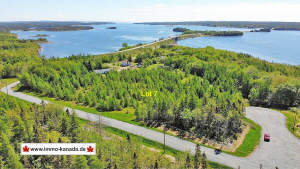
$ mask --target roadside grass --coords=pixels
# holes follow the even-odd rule
[[[237,148],[235,152],[227,152],[227,153],[238,156],[243,157],[245,157],[251,154],[256,148],[260,141],[261,133],[262,128],[258,124],[251,120],[246,118],[243,118],[243,121],[247,123],[250,127],[250,129],[246,135],[245,139],[244,139],[242,144]]]
[[[14,78],[7,78],[5,79],[0,79],[0,89],[4,87],[8,84],[10,84],[18,81],[18,79]]]
[[[294,113],[292,111],[288,110],[283,110],[273,109],[280,112],[286,117],[286,126],[291,133],[295,136],[300,139],[300,129],[299,127],[295,127],[295,131],[293,131],[294,119]],[[299,124],[300,122],[300,115],[297,115],[296,118],[296,122],[294,123]]]
[[[146,69],[150,71],[150,70],[157,69],[161,66],[165,65],[163,64],[153,64],[149,66],[148,65]]]

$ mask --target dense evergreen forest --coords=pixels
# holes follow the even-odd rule
[[[0,34],[0,78],[14,77],[18,74],[25,71],[28,66],[33,63],[39,62],[42,60],[39,55],[40,45],[36,42],[46,42],[47,40],[43,38],[40,38],[36,40],[19,40],[15,34],[1,33]]]
[[[251,105],[280,108],[298,107],[300,100],[300,67],[266,62],[245,54],[219,50],[210,47],[199,49],[194,49],[186,47],[164,45],[160,49],[140,49],[131,53],[110,55],[92,56],[74,56],[63,59],[48,59],[40,63],[34,64],[20,77],[23,89],[31,90],[44,95],[75,102],[96,108],[100,111],[109,111],[120,110],[127,107],[131,107],[135,109],[136,120],[143,121],[147,124],[158,126],[165,124],[171,128],[175,128],[181,131],[188,131],[199,137],[223,142],[234,140],[242,130],[242,118],[245,105],[244,100],[248,99]],[[138,63],[143,63],[143,67],[130,70],[118,71],[112,71],[105,75],[96,74],[92,70],[101,68],[108,63],[117,63],[126,59]],[[144,92],[152,92],[157,94],[150,97],[143,96]]]
[[[175,157],[175,161],[165,156],[159,152],[151,150],[137,143],[128,134],[127,140],[111,134],[103,130],[100,136],[97,126],[79,122],[75,115],[70,113],[69,111],[65,112],[62,108],[54,105],[44,105],[39,106],[30,104],[0,93],[0,144],[0,169],[42,168],[66,168],[83,169],[120,168],[151,168],[155,169],[162,168],[190,168],[199,167],[208,168],[209,166],[205,155],[197,146],[195,157],[188,153],[179,154]],[[20,156],[20,142],[50,143],[67,143],[92,142],[97,144],[97,156]]]
[[[178,27],[173,29],[174,32],[182,32],[182,35],[193,34],[201,34],[209,36],[242,36],[244,33],[240,31],[206,31],[192,30],[185,28]]]

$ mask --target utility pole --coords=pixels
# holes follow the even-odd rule
[[[296,123],[295,125],[296,121],[296,111],[294,111],[294,115],[293,128],[293,132],[295,131],[295,127]]]
[[[164,130],[163,128],[164,132],[164,154],[166,151],[166,147],[165,143],[166,137],[166,129],[164,124]]]
[[[293,126],[293,133],[295,131],[296,123],[296,116],[298,112],[297,108],[293,108],[290,110],[294,113]]]
[[[98,116],[99,126],[99,131],[98,131],[101,137],[102,132],[101,134],[101,119],[100,112]]]

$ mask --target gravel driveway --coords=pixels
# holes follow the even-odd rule
[[[260,164],[263,164],[263,169],[274,169],[276,165],[281,169],[300,169],[300,140],[292,135],[285,126],[285,117],[279,112],[268,109],[256,107],[248,107],[246,110],[246,116],[262,126],[262,136],[265,133],[270,133],[271,137],[271,142],[264,142],[262,137],[258,147],[255,152],[248,157],[238,157],[223,153],[216,155],[213,149],[201,146],[201,148],[206,154],[209,160],[224,164],[236,168],[240,167],[242,169],[259,169]],[[101,121],[103,124],[129,132],[157,142],[163,143],[164,139],[163,134],[155,131],[138,126],[116,120],[101,116]],[[194,154],[195,144],[173,136],[166,135],[166,145],[175,149],[182,151],[190,151]],[[8,85],[8,94],[27,101],[38,104],[41,104],[41,99],[18,92],[14,92],[11,88],[17,85],[19,82]],[[74,110],[80,118],[96,122],[99,120],[99,116],[97,115],[78,110]],[[6,88],[2,88],[1,91],[6,93]]]

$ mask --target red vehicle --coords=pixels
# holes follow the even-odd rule
[[[264,141],[269,142],[270,140],[270,134],[264,134]]]

